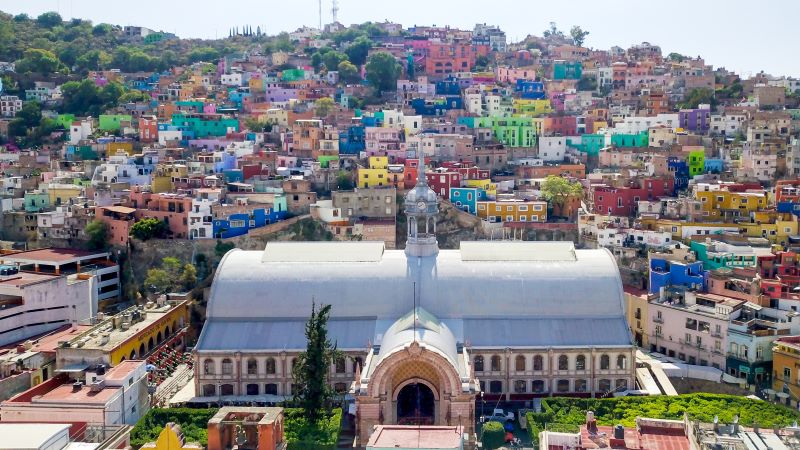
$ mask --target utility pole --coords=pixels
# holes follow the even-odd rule
[[[322,30],[322,0],[318,0],[319,16],[319,30]]]

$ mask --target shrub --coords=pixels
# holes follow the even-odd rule
[[[197,442],[203,446],[207,446],[207,422],[216,413],[217,409],[164,408],[163,408],[152,408],[137,423],[131,431],[131,444],[133,448],[138,448],[147,443],[155,441],[167,423],[172,422],[179,424],[187,442]]]
[[[284,410],[285,418],[284,428],[287,445],[287,450],[331,450],[335,449],[339,438],[339,434],[342,416],[342,409],[334,409],[328,416],[321,419],[316,424],[308,421],[303,409],[299,408],[287,408]]]
[[[484,424],[482,428],[481,440],[483,444],[483,448],[490,450],[497,449],[505,443],[505,430],[501,422],[491,421]]]
[[[130,230],[130,235],[143,241],[153,238],[162,238],[166,234],[167,228],[166,224],[164,222],[154,218],[143,218],[133,225]]]

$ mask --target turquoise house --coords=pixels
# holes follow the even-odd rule
[[[489,200],[488,199],[485,189],[474,187],[450,187],[450,202],[458,208],[471,214],[476,215],[477,213],[477,201]]]
[[[34,191],[26,192],[24,198],[25,211],[31,213],[44,211],[50,209],[50,198],[48,193],[36,190]]]
[[[612,146],[620,148],[631,147],[648,147],[648,131],[643,131],[642,133],[634,134],[629,134],[625,133],[615,134],[611,135],[611,142]]]
[[[595,157],[599,156],[599,151],[607,146],[605,145],[606,136],[602,134],[582,134],[579,142],[570,138],[567,138],[566,142],[568,146],[574,148],[580,152]]]

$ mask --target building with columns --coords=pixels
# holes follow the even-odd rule
[[[622,284],[614,258],[606,249],[576,250],[571,242],[461,242],[459,250],[439,250],[435,232],[439,197],[428,187],[424,167],[421,163],[416,186],[406,194],[407,244],[404,250],[386,250],[382,242],[269,242],[264,251],[231,250],[221,261],[211,288],[206,321],[195,350],[195,384],[198,401],[274,401],[293,393],[291,366],[306,346],[304,328],[313,304],[332,304],[328,328],[330,338],[347,357],[332,364],[329,382],[338,390],[354,397],[358,440],[363,446],[378,425],[462,425],[467,436],[473,434],[478,401],[503,401],[522,406],[537,396],[610,396],[614,391],[635,388],[635,348],[626,322]]]

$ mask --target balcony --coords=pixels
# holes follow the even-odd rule
[[[653,316],[653,322],[656,323],[663,324],[664,322],[664,321],[663,317],[655,316]]]

